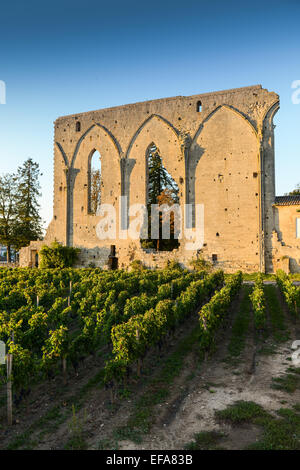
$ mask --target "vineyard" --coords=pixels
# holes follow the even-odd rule
[[[222,271],[211,272],[183,270],[177,267],[154,271],[103,271],[96,269],[0,269],[0,340],[5,343],[7,356],[11,362],[9,375],[7,365],[0,365],[0,400],[5,410],[6,390],[13,395],[13,414],[19,415],[23,406],[37,399],[37,390],[52,383],[60,384],[61,398],[65,396],[70,384],[79,374],[84,378],[85,365],[97,361],[96,380],[92,383],[101,388],[104,401],[116,412],[126,393],[137,387],[142,387],[149,374],[150,361],[158,362],[151,369],[155,373],[161,361],[168,361],[170,352],[180,344],[180,336],[189,330],[193,341],[193,353],[202,364],[208,362],[218,348],[220,337],[232,322],[233,333],[237,319],[237,329],[243,324],[253,325],[254,336],[258,341],[267,341],[267,333],[270,328],[277,332],[282,320],[270,306],[270,293],[264,283],[262,276],[258,274],[251,285],[244,286],[241,272],[226,277]],[[290,278],[282,272],[278,272],[276,279],[282,301],[291,318],[298,321],[300,302],[299,287],[295,286]],[[242,298],[243,308],[239,316],[236,311]],[[127,434],[119,430],[119,439],[124,440]],[[2,412],[1,427],[6,427],[5,417]],[[241,331],[238,336],[241,343],[242,337]]]
[[[13,355],[13,367],[12,380],[16,391],[25,390],[35,381],[51,377],[61,368],[65,384],[67,379],[67,371],[70,366],[76,370],[86,355],[95,354],[99,349],[112,344],[114,357],[105,366],[105,381],[109,383],[119,381],[126,373],[131,363],[140,362],[151,346],[161,343],[204,299],[209,297],[216,289],[221,287],[224,280],[223,273],[219,272],[207,277],[204,272],[194,274],[179,270],[133,274],[121,272],[105,273],[95,270],[32,271],[24,270],[1,271],[0,339],[7,344],[7,354]]]

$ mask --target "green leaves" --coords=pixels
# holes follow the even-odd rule
[[[0,177],[0,244],[8,247],[7,260],[10,263],[10,248],[14,243],[16,231],[17,221],[16,199],[17,197],[17,180],[16,175],[11,174],[7,174]]]
[[[203,302],[207,295],[211,295],[215,289],[219,287],[223,284],[224,278],[223,272],[219,271],[204,279],[197,280],[197,277],[203,277],[199,274],[187,274],[172,281],[172,289],[168,288],[170,286],[160,286],[157,296],[152,297],[151,301],[154,308],[146,309],[149,305],[145,297],[134,298],[127,301],[125,308],[126,316],[135,309],[137,314],[133,316],[127,321],[113,327],[111,333],[113,348],[114,360],[107,363],[107,380],[112,381],[114,370],[119,375],[115,377],[116,382],[120,379],[119,374],[121,370],[125,370],[124,365],[128,366],[137,361],[140,361],[151,347],[159,343],[167,334],[171,332],[187,317],[194,312],[197,306]],[[175,300],[169,298],[161,299],[165,295],[172,295],[172,291]],[[118,362],[120,362],[120,367],[117,366]]]
[[[55,241],[49,246],[44,245],[39,252],[40,256],[40,268],[63,268],[72,267],[76,260],[81,249],[73,248],[75,247],[64,246],[59,243]]]
[[[7,174],[0,177],[0,243],[8,247],[8,261],[10,261],[10,250],[11,246],[18,249],[29,244],[30,240],[39,240],[42,236],[42,221],[39,212],[40,207],[38,200],[40,196],[40,191],[39,178],[40,174],[39,165],[30,158],[24,162],[23,166],[19,167],[16,174]]]
[[[18,248],[25,246],[32,240],[36,240],[42,238],[42,220],[39,214],[40,205],[37,198],[41,197],[39,180],[40,174],[39,164],[28,158],[23,165],[18,168],[17,175],[17,183],[18,189],[16,201],[16,208],[18,217],[17,232],[17,242]]]
[[[220,324],[224,319],[228,311],[230,304],[239,291],[242,283],[242,274],[239,270],[232,278],[220,291],[216,292],[209,302],[203,306],[199,314],[199,320],[201,332],[201,349],[208,350],[213,343],[215,332]]]
[[[220,271],[205,277],[203,272],[192,272],[176,269],[167,269],[154,271],[126,272],[122,271],[106,272],[96,269],[40,269],[32,270],[25,268],[10,270],[0,268],[0,339],[8,343],[14,333],[14,350],[17,360],[13,369],[15,384],[20,387],[45,373],[50,377],[63,361],[65,376],[68,363],[72,363],[75,369],[83,358],[98,351],[102,347],[112,342],[114,357],[107,365],[107,380],[113,377],[117,381],[127,371],[128,365],[141,360],[150,348],[159,343],[168,335],[217,289],[223,285],[225,275]],[[70,295],[70,281],[72,281],[72,291]],[[37,307],[37,294],[39,298],[39,307]],[[21,366],[24,359],[24,370]],[[70,307],[67,301],[69,295]]]
[[[259,273],[256,279],[253,291],[250,295],[250,301],[251,299],[254,315],[254,323],[256,329],[264,329],[266,322],[266,311],[265,298],[263,286],[263,278],[261,273]]]
[[[42,363],[46,369],[51,365],[59,358],[65,358],[68,354],[69,342],[68,331],[68,327],[60,326],[57,330],[51,331],[49,336],[45,343],[45,344],[42,348]]]
[[[276,274],[276,280],[279,287],[284,296],[287,303],[290,311],[295,315],[299,315],[300,309],[300,291],[299,287],[294,286],[292,282],[289,278],[287,274],[285,274],[283,270],[278,270]]]

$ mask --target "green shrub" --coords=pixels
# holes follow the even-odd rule
[[[167,260],[165,264],[164,269],[169,270],[179,270],[183,271],[183,269],[179,262],[175,260]]]
[[[204,270],[211,270],[212,268],[212,264],[208,261],[201,257],[197,257],[199,258],[193,258],[189,263],[189,264],[193,269],[197,271]]]
[[[40,268],[65,268],[72,267],[77,259],[80,249],[72,247],[62,245],[56,241],[50,244],[50,246],[44,245],[39,252],[40,256]]]
[[[143,265],[143,264],[141,260],[135,259],[137,260],[132,261],[130,265],[130,268],[134,271],[141,271],[147,268]]]
[[[279,287],[288,305],[290,311],[295,315],[299,315],[300,309],[300,291],[299,287],[295,286],[287,274],[281,270],[276,271],[276,280]]]

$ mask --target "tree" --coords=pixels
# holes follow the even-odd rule
[[[162,159],[159,152],[158,148],[154,144],[149,148],[148,166],[148,204],[158,204],[157,198],[165,189],[169,190],[174,200],[174,202],[178,202],[178,192],[179,192],[177,184],[175,182],[164,167],[162,163]]]
[[[300,195],[300,183],[299,183],[294,190],[289,193],[289,195]]]
[[[97,212],[100,206],[101,202],[101,172],[98,168],[98,170],[92,169],[91,171],[90,202],[90,212],[93,214],[97,214]]]
[[[160,233],[160,237],[157,241],[157,250],[158,252],[161,246],[161,249],[170,251],[179,246],[178,239],[174,237],[177,228],[175,225],[175,218],[176,214],[173,210],[165,209],[167,205],[171,208],[175,203],[178,203],[178,199],[177,195],[173,194],[171,190],[166,188],[160,194],[157,198],[157,202],[159,206],[165,206],[164,211],[159,213]],[[166,226],[170,225],[170,239],[162,239],[163,228],[166,224]]]
[[[7,247],[7,262],[11,262],[11,247],[15,245],[15,238],[17,219],[16,203],[17,201],[17,180],[16,175],[12,174],[6,174],[0,178],[0,243]]]
[[[166,204],[170,206],[179,202],[178,194],[179,190],[177,185],[162,164],[162,159],[158,149],[153,143],[149,149],[148,160],[148,198],[147,202],[148,224],[148,240],[142,240],[142,246],[156,249],[157,251],[166,250],[171,250],[178,246],[178,241],[174,239],[174,212],[171,213],[171,239],[173,234],[173,239],[167,240],[162,240],[162,233],[163,217],[161,212],[159,216],[159,237],[156,241],[151,239],[151,208],[152,204],[156,204],[161,205]]]
[[[18,167],[17,174],[17,185],[18,189],[17,194],[17,202],[16,206],[17,218],[17,230],[15,234],[15,245],[17,249],[28,245],[30,241],[37,240],[42,238],[42,220],[39,214],[40,205],[37,199],[41,196],[39,179],[40,173],[39,164],[28,158],[22,166]]]

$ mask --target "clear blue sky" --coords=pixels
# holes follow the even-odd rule
[[[47,2],[10,0],[1,4],[0,51],[0,79],[7,83],[7,105],[0,105],[0,173],[13,171],[29,156],[39,162],[43,175],[41,180],[43,196],[41,200],[43,217],[48,223],[52,216],[53,154],[53,122],[58,116],[156,98],[179,95],[188,95],[257,84],[280,94],[281,108],[276,117],[276,182],[278,195],[293,189],[300,180],[300,106],[292,103],[292,82],[300,79],[300,0],[247,1],[155,0],[145,2],[141,1],[64,0]]]

